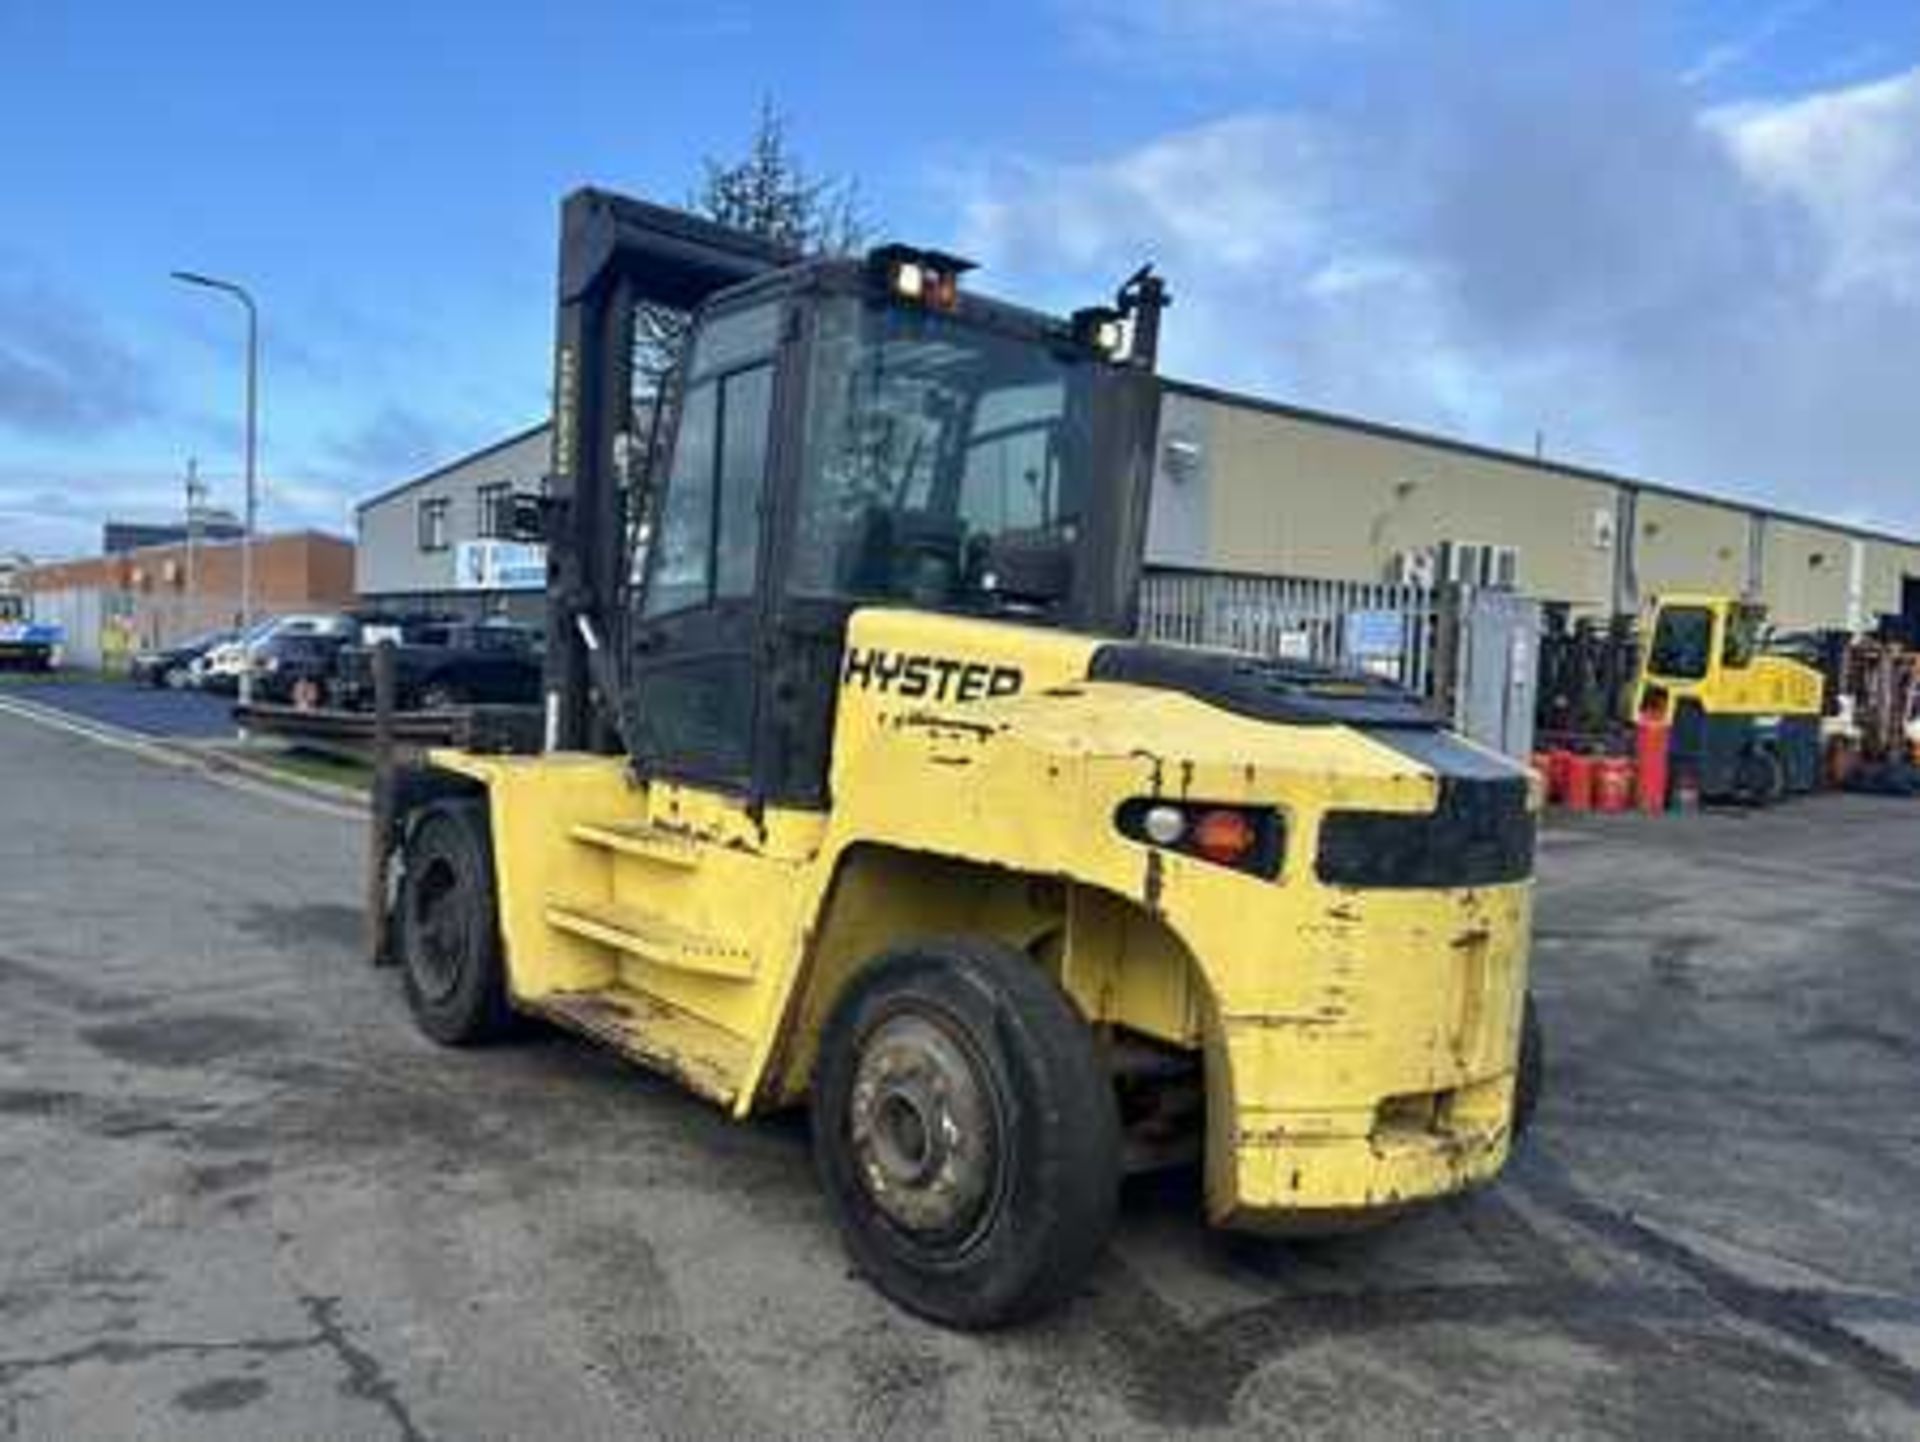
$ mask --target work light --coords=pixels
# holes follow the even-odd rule
[[[950,313],[958,308],[958,276],[973,267],[973,262],[938,251],[925,251],[898,244],[889,244],[869,252],[868,264],[895,300],[933,310]]]
[[[1125,343],[1126,335],[1123,315],[1116,309],[1109,307],[1087,307],[1075,312],[1072,317],[1074,336],[1080,344],[1096,351],[1107,360],[1118,360]]]

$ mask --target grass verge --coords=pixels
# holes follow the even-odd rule
[[[255,745],[231,753],[262,767],[305,781],[315,782],[364,795],[369,791],[374,769],[365,762],[299,747],[277,748]]]

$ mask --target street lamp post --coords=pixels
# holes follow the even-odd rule
[[[197,457],[189,457],[186,484],[186,556],[184,589],[186,600],[182,631],[185,636],[197,635],[206,628],[196,589],[196,552],[207,487],[198,479]]]
[[[245,491],[243,533],[241,547],[241,666],[238,698],[242,707],[251,703],[253,670],[251,643],[246,639],[253,626],[253,545],[257,513],[257,478],[256,474],[257,428],[258,314],[253,297],[238,283],[197,273],[177,270],[170,273],[175,280],[230,294],[245,307],[247,318],[244,455]]]

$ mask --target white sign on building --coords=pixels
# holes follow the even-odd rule
[[[544,545],[504,540],[476,540],[456,543],[454,557],[455,589],[462,591],[524,591],[545,589],[546,581],[546,554]]]

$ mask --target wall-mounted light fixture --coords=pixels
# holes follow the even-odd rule
[[[1193,437],[1171,436],[1163,447],[1163,466],[1170,480],[1177,484],[1184,485],[1199,477],[1203,468],[1205,455],[1202,443]]]

